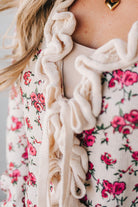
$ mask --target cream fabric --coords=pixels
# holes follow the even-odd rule
[[[40,79],[44,79],[46,83],[43,88],[46,99],[46,108],[47,108],[43,124],[44,131],[42,140],[39,173],[39,198],[38,202],[40,207],[52,207],[56,206],[63,207],[80,206],[78,199],[82,198],[86,192],[84,184],[86,177],[86,173],[88,169],[88,158],[85,149],[80,146],[80,143],[74,134],[93,128],[96,122],[96,117],[99,115],[101,107],[101,73],[105,71],[111,71],[118,68],[124,68],[137,60],[138,56],[137,50],[138,22],[135,23],[132,27],[128,37],[128,44],[119,39],[113,39],[106,44],[95,51],[88,57],[84,55],[78,56],[75,61],[75,68],[82,76],[80,83],[75,88],[72,99],[67,99],[63,96],[63,92],[61,87],[62,83],[62,59],[72,50],[73,44],[71,36],[75,28],[76,22],[72,13],[67,11],[73,0],[67,0],[63,2],[61,0],[57,0],[55,5],[49,17],[44,31],[45,37],[45,44],[46,48],[42,51],[36,64],[36,74]],[[50,196],[50,191],[49,187],[51,179],[55,187],[55,195]],[[76,189],[80,188],[80,194],[77,194]]]

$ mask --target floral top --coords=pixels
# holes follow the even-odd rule
[[[102,76],[102,82],[101,82],[103,91],[101,112],[97,120],[96,127],[77,135],[80,140],[82,145],[86,148],[89,158],[89,169],[87,173],[87,179],[86,183],[87,195],[81,200],[86,206],[101,207],[117,207],[121,206],[128,207],[136,207],[138,204],[138,198],[137,194],[138,190],[138,182],[137,178],[138,168],[138,147],[137,143],[138,127],[138,63],[136,62],[125,70],[120,69],[109,72],[104,72]],[[39,80],[34,74],[33,65],[40,51],[40,49],[33,60],[31,65],[25,69],[21,76],[20,91],[16,84],[12,87],[9,97],[9,112],[7,124],[7,158],[8,160],[6,173],[1,176],[1,188],[8,193],[6,200],[2,202],[1,207],[23,207],[37,207],[37,176],[39,149],[41,143],[41,139],[43,131],[41,123],[46,109],[45,104],[45,98],[42,92],[43,81]],[[52,183],[51,185],[51,192],[52,190]]]
[[[101,86],[102,92],[102,101],[101,112],[96,118],[96,122],[95,127],[89,130],[84,130],[81,134],[77,133],[76,136],[80,142],[80,146],[86,150],[88,157],[88,170],[86,174],[86,180],[85,185],[86,191],[86,195],[80,199],[80,206],[105,207],[138,207],[138,181],[137,177],[138,169],[138,143],[137,139],[138,135],[138,57],[136,57],[134,62],[123,68],[113,69],[109,72],[108,67],[106,72],[102,72],[98,91]],[[41,155],[42,138],[45,132],[43,123],[45,114],[48,109],[46,97],[44,94],[44,88],[46,81],[39,78],[35,72],[35,66],[37,58],[42,54],[41,50],[38,50],[36,54],[24,70],[20,76],[20,81],[19,85],[15,83],[12,87],[9,96],[9,112],[7,122],[7,168],[0,181],[1,187],[7,194],[7,199],[1,203],[1,207],[43,207],[38,202],[38,184],[39,158]],[[103,60],[101,56],[96,53],[92,56],[94,60],[93,67],[97,68],[96,58],[100,61],[107,61],[110,55],[109,61],[114,58],[117,62],[119,58],[115,56],[114,49],[107,47],[108,51]],[[64,24],[64,29],[59,20],[63,15],[54,17],[59,21],[59,28],[67,30],[66,26],[71,24]],[[49,73],[56,68],[55,65],[48,62],[47,67],[50,65]],[[50,183],[51,195],[54,191],[54,184]],[[93,101],[93,108],[100,104]],[[80,162],[80,157],[76,155],[75,159]],[[132,30],[137,29],[138,21]],[[82,84],[81,92],[86,91]],[[100,77],[91,71],[94,77]],[[125,65],[124,58],[120,64]],[[54,28],[59,32],[57,24]],[[132,59],[130,53],[127,60]],[[85,64],[86,58],[81,56]],[[90,60],[86,59],[89,66],[90,66]],[[55,72],[52,80],[57,77]],[[78,171],[78,175],[80,166],[77,162]],[[50,44],[50,51],[52,51],[51,47],[55,44]],[[98,100],[99,94],[94,97]],[[85,77],[84,82],[89,83]],[[74,189],[79,192],[80,188]],[[104,47],[99,50],[103,52]],[[89,87],[88,83],[84,86]],[[134,46],[132,43],[128,46]],[[95,110],[93,113],[98,114]],[[79,151],[77,146],[76,151]],[[57,192],[60,193],[60,188]],[[50,60],[53,58],[49,56]],[[92,85],[95,91],[94,85]],[[88,97],[90,95],[86,93]],[[55,35],[53,40],[55,40]]]

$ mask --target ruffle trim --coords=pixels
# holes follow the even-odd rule
[[[96,118],[99,114],[101,109],[102,94],[101,83],[101,76],[102,72],[111,71],[120,67],[123,68],[138,60],[137,43],[138,45],[138,22],[133,25],[128,37],[128,46],[122,40],[116,39],[110,41],[102,47],[92,53],[91,57],[87,57],[83,55],[76,57],[75,66],[78,72],[82,74],[82,79],[75,89],[72,99],[67,99],[63,96],[62,85],[62,59],[72,50],[73,44],[71,36],[75,29],[76,21],[72,13],[67,11],[69,6],[75,1],[73,0],[57,0],[51,12],[45,27],[44,33],[46,48],[41,53],[36,63],[36,74],[40,79],[44,79],[45,83],[43,87],[43,91],[46,101],[46,110],[43,123],[43,133],[42,142],[40,150],[39,180],[38,181],[38,206],[43,207],[78,207],[85,206],[78,201],[85,196],[86,192],[85,186],[86,174],[88,170],[88,156],[86,151],[80,144],[80,140],[75,136],[85,130],[88,130],[94,127],[96,123]],[[50,193],[50,183],[52,182],[54,186],[54,191]]]

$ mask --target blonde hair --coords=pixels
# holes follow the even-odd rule
[[[16,44],[14,45],[12,57],[14,61],[15,62],[11,65],[1,70],[0,71],[0,91],[8,87],[16,81],[20,74],[24,69],[26,65],[30,59],[35,53],[43,37],[43,32],[45,23],[50,12],[53,7],[56,0],[0,0],[0,11],[1,11],[15,7],[19,8],[18,9],[17,11],[16,24]]]

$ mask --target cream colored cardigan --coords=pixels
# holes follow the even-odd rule
[[[68,11],[68,7],[72,4],[74,0],[65,0],[63,3],[62,0],[57,0],[54,7],[51,12],[45,27],[44,34],[45,49],[41,53],[37,61],[35,70],[38,77],[45,80],[45,84],[43,88],[46,100],[46,109],[43,125],[44,131],[40,153],[40,161],[38,187],[39,187],[39,207],[79,207],[84,205],[80,203],[78,199],[84,197],[86,192],[84,184],[86,178],[86,174],[88,170],[88,157],[85,149],[80,146],[80,141],[76,138],[75,134],[93,128],[96,122],[96,118],[99,114],[101,109],[101,73],[105,71],[111,71],[116,68],[124,68],[137,60],[138,56],[136,43],[138,43],[138,21],[133,26],[128,37],[128,44],[119,39],[113,39],[106,44],[95,51],[89,58],[83,55],[77,57],[75,63],[76,70],[82,75],[82,79],[75,89],[72,99],[67,99],[63,96],[63,92],[61,87],[62,81],[62,76],[61,72],[62,64],[62,59],[72,50],[73,44],[71,36],[75,29],[76,22],[72,13]],[[51,179],[56,190],[51,194],[49,187]],[[79,195],[76,190],[79,188]]]

